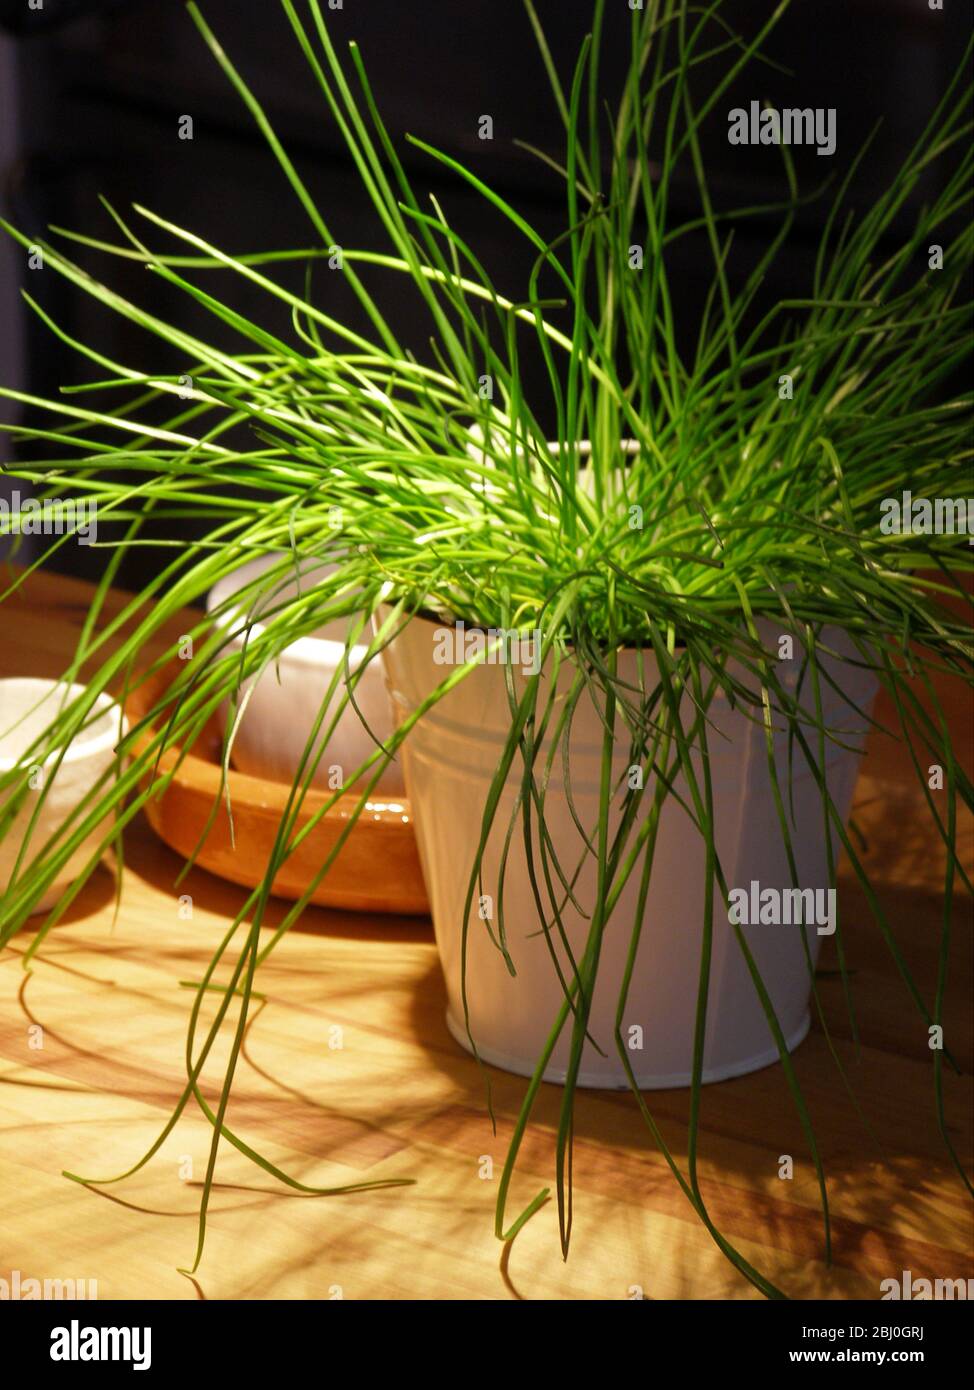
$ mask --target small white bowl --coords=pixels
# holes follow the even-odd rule
[[[334,620],[288,645],[257,679],[245,683],[243,689],[250,687],[249,699],[231,748],[231,764],[242,772],[272,781],[291,783],[295,778],[323,698],[336,669],[342,667],[350,618]],[[311,785],[322,790],[337,790],[336,766],[341,769],[342,784],[349,785],[352,773],[377,749],[374,737],[385,743],[395,728],[381,658],[376,656],[364,669],[352,692],[362,718],[350,702],[343,710],[332,737],[315,770]],[[243,601],[238,609],[230,606],[214,620],[231,634],[230,645],[238,651],[265,631],[268,624],[255,620],[262,612],[312,588],[315,577],[333,573],[334,567],[312,560],[303,564],[300,579],[278,580],[269,594]],[[278,561],[276,556],[261,556],[218,582],[207,596],[207,611],[211,614]],[[399,764],[393,761],[382,774],[376,789],[390,793],[403,793],[403,781]],[[350,649],[348,663],[353,673],[361,666],[369,647],[364,643]],[[321,724],[326,731],[345,689],[340,680]]]
[[[37,795],[45,784],[48,788],[21,865],[21,874],[116,758],[116,747],[126,728],[120,708],[111,697],[103,693],[95,701],[96,718],[71,741],[56,771],[57,753],[50,754],[43,762],[37,762]],[[27,753],[33,743],[56,718],[60,708],[82,695],[85,687],[36,678],[0,679],[0,774],[34,765]],[[67,887],[78,877],[110,827],[111,816],[92,831],[62,867],[55,880],[31,910],[32,914],[49,911]],[[0,843],[0,890],[6,891],[37,804],[34,794],[29,793]],[[10,799],[11,791],[0,792],[0,806]]]

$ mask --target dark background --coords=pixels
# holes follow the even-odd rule
[[[97,197],[102,194],[121,210],[138,201],[232,253],[315,245],[315,234],[238,96],[232,91],[178,0],[45,0],[39,11],[25,0],[0,0],[0,201],[4,215],[29,235],[42,234],[50,222],[111,240],[119,240]],[[556,235],[565,225],[561,184],[535,158],[513,145],[516,136],[560,156],[563,134],[521,0],[348,0],[334,12],[321,0],[334,40],[358,39],[382,113],[420,192],[435,191],[458,232],[468,237],[501,291],[520,298],[534,257],[528,245],[478,197],[398,139],[407,130],[462,159],[511,199],[543,235]],[[755,66],[712,116],[703,139],[716,202],[723,207],[764,202],[784,194],[779,151],[729,146],[726,111],[755,97],[783,105],[837,108],[838,146],[831,160],[795,149],[802,191],[810,192],[829,175],[837,182],[878,118],[884,123],[855,184],[854,205],[863,206],[891,177],[922,129],[962,54],[971,20],[967,4],[946,0],[945,12],[930,11],[926,0],[795,0],[767,48],[793,75]],[[383,235],[277,0],[202,0],[201,9],[231,58],[257,94],[342,246],[385,248]],[[157,342],[50,273],[30,272],[21,247],[0,244],[0,379],[36,395],[54,395],[62,384],[94,379],[101,369],[75,356],[23,309],[16,288],[25,284],[67,332],[132,367],[179,371]],[[201,335],[221,342],[205,312],[136,265],[80,251],[75,256],[129,298]],[[791,241],[767,279],[766,300],[807,291],[829,194],[802,209]],[[687,240],[669,268],[677,318],[691,343],[712,267],[700,244]],[[538,8],[561,71],[568,75],[591,15],[589,0],[539,0]],[[426,331],[405,278],[389,275],[378,288],[396,332],[419,349]],[[235,277],[219,275],[220,294],[282,335],[290,334],[285,312]],[[625,0],[609,0],[603,61],[609,80],[622,69],[630,15]],[[731,274],[744,275],[771,235],[773,221],[746,220],[737,228]],[[363,328],[338,279],[318,270],[315,301]],[[773,8],[767,0],[733,0],[725,15],[743,34],[753,34]],[[64,546],[54,563],[93,576],[105,557],[89,547]],[[153,552],[142,550],[127,563],[121,578],[132,587],[154,565]],[[691,179],[676,187],[673,214],[697,210]],[[928,187],[918,189],[892,238],[907,228]],[[494,119],[494,141],[478,140],[478,117],[488,112]],[[28,450],[0,436],[0,461]],[[300,290],[303,267],[273,272]],[[178,139],[178,121],[193,116],[194,139]]]

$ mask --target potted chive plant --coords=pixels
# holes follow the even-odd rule
[[[559,73],[532,4],[525,0],[565,130],[565,149],[542,156],[565,180],[564,234],[547,242],[515,207],[454,159],[414,139],[433,166],[472,186],[534,248],[534,270],[516,298],[503,296],[437,200],[420,199],[382,120],[358,48],[338,54],[320,0],[280,3],[390,240],[386,251],[343,249],[343,272],[373,326],[363,337],[275,280],[275,263],[294,251],[231,254],[145,208],[116,213],[113,241],[67,232],[44,244],[45,265],[182,354],[185,374],[139,372],[75,343],[97,366],[95,408],[50,401],[55,459],[17,469],[38,487],[98,498],[103,529],[117,510],[119,555],[157,504],[177,515],[203,493],[218,522],[204,550],[179,550],[131,605],[132,636],[98,667],[97,615],[116,568],[110,564],[71,669],[93,661],[95,691],[141,680],[140,652],[168,618],[262,556],[253,596],[285,594],[289,568],[325,562],[329,570],[232,650],[222,623],[199,619],[196,655],[120,751],[140,743],[109,791],[91,795],[87,818],[51,837],[15,877],[0,909],[0,941],[9,940],[87,832],[111,810],[120,830],[161,787],[152,770],[163,747],[193,738],[219,709],[293,643],[342,618],[357,662],[337,663],[293,773],[293,794],[266,871],[214,955],[191,1010],[183,1107],[197,1103],[214,1127],[194,1269],[200,1260],[215,1156],[221,1140],[253,1152],[226,1123],[228,1097],[259,967],[331,866],[332,854],[273,936],[260,935],[270,882],[292,849],[299,807],[338,720],[371,662],[385,661],[397,725],[352,774],[361,808],[400,753],[419,824],[456,1038],[484,1058],[531,1074],[497,1197],[497,1235],[510,1239],[546,1198],[547,1188],[512,1216],[507,1207],[519,1149],[544,1077],[563,1085],[554,1167],[563,1249],[569,1245],[572,1114],[578,1084],[625,1084],[683,1192],[725,1255],[767,1296],[780,1293],[713,1225],[691,1164],[684,1172],[656,1124],[648,1085],[690,1086],[689,1154],[695,1154],[701,1085],[778,1058],[804,1126],[829,1219],[813,1126],[789,1055],[818,1005],[813,968],[822,930],[843,942],[832,895],[840,853],[869,881],[844,817],[876,687],[888,692],[916,775],[935,761],[946,771],[944,810],[930,809],[947,846],[948,902],[957,878],[956,808],[972,796],[944,725],[917,696],[915,678],[936,668],[971,682],[970,633],[947,605],[972,563],[964,535],[891,533],[880,526],[883,498],[955,495],[967,456],[968,401],[952,384],[970,349],[965,289],[973,241],[962,219],[970,186],[962,66],[892,184],[853,219],[838,186],[811,282],[769,310],[758,306],[761,283],[786,241],[798,202],[794,186],[763,257],[738,281],[727,270],[728,216],[714,211],[700,139],[705,120],[721,120],[731,84],[756,59],[785,6],[743,38],[720,11],[675,0],[631,9],[628,75],[607,114],[599,63],[606,0],[593,0],[591,29],[572,71]],[[239,341],[236,354],[145,314],[72,260],[71,241],[92,252],[137,259],[204,308]],[[189,14],[259,127],[315,231],[308,261],[334,254],[334,236],[253,94],[193,3]],[[679,350],[668,281],[673,245],[695,236],[710,262],[711,289],[689,354]],[[218,276],[240,277],[291,312],[294,331],[286,340],[223,302]],[[410,281],[423,322],[415,343],[400,341],[381,311],[388,277]],[[231,1032],[225,1087],[215,1109],[200,1092],[199,1073],[224,1030]],[[868,899],[905,979],[917,1028],[938,1024],[940,1007],[913,988],[875,894]],[[895,222],[908,195],[933,166],[939,183],[905,232]],[[686,176],[696,185],[700,211],[681,222],[672,211],[674,184]],[[529,398],[521,366],[530,353],[545,363],[547,388]],[[141,409],[184,395],[165,424],[145,429]],[[218,981],[223,997],[206,1027],[199,1002]],[[254,423],[254,442],[230,445],[226,425]],[[940,1098],[942,1053],[932,1055],[943,1141],[951,1148]],[[262,493],[256,512],[230,485],[242,479]],[[943,246],[938,272],[927,269],[932,243]],[[140,481],[119,481],[120,457]]]
[[[748,689],[744,663],[724,666],[728,687],[715,686],[698,705],[679,685],[680,654],[619,642],[614,674],[624,695],[613,710],[610,693],[571,645],[539,662],[544,636],[487,630],[473,646],[463,623],[414,616],[384,651],[393,703],[409,714],[438,692],[447,665],[476,661],[467,678],[426,712],[401,750],[448,993],[447,1024],[453,1037],[485,1061],[530,1076],[543,1058],[542,1080],[587,1086],[649,1089],[688,1086],[693,1076],[702,933],[709,914],[711,970],[701,1081],[717,1081],[768,1065],[802,1041],[810,1024],[809,999],[821,938],[837,931],[834,873],[859,761],[854,742],[864,735],[876,682],[855,646],[839,629],[822,633],[817,644],[819,715],[827,742],[788,774],[788,710],[801,725],[800,662],[776,680],[787,693],[787,709],[777,696],[766,727],[743,692],[736,700],[730,682]],[[593,961],[582,1052],[573,1047],[571,990],[587,958]],[[511,755],[511,724],[532,725],[530,774]],[[697,717],[708,724],[707,751],[680,761],[676,729],[689,746]],[[616,869],[600,883],[599,837],[611,846]],[[782,832],[775,800],[775,785],[787,785],[791,807]],[[777,653],[779,628],[765,618],[758,634]],[[667,678],[677,687],[672,712],[659,709]],[[723,886],[708,869],[708,853],[722,868]],[[708,781],[706,816],[695,802]],[[534,816],[524,813],[526,795],[536,803]]]

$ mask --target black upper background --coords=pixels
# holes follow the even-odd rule
[[[178,0],[45,0],[43,11],[29,11],[26,0],[0,0],[0,26],[16,34],[20,152],[3,174],[3,202],[10,218],[28,234],[41,234],[51,222],[117,241],[99,193],[121,210],[138,201],[230,252],[315,245],[315,234],[243,105],[227,82]],[[521,0],[348,0],[334,12],[321,0],[335,41],[358,40],[380,108],[419,192],[435,191],[452,223],[471,242],[501,291],[521,298],[535,254],[522,238],[476,196],[399,138],[406,130],[462,159],[514,202],[543,235],[556,236],[566,225],[558,178],[512,142],[518,137],[560,156],[564,138]],[[784,192],[779,151],[729,146],[726,110],[756,98],[783,105],[837,108],[838,147],[831,159],[794,150],[803,192],[841,175],[878,119],[883,126],[855,185],[853,205],[861,208],[890,178],[915,140],[961,57],[971,21],[965,4],[947,0],[944,12],[930,11],[926,0],[795,0],[767,49],[792,75],[755,65],[712,115],[703,138],[716,203],[722,207],[765,202]],[[387,249],[374,214],[277,0],[201,0],[207,21],[264,106],[341,245]],[[162,345],[51,274],[30,272],[18,255],[22,281],[69,333],[125,364],[163,371],[181,370]],[[77,259],[151,311],[223,344],[233,343],[200,308],[137,265],[79,252]],[[99,374],[25,313],[5,331],[26,335],[26,389],[41,396]],[[829,194],[805,208],[765,287],[766,300],[806,292]],[[712,270],[702,243],[687,239],[670,263],[671,286],[680,330],[691,343]],[[592,12],[588,0],[539,0],[537,6],[562,73],[569,74]],[[390,274],[373,286],[400,337],[421,350],[427,327],[406,279]],[[285,309],[234,276],[219,273],[219,293],[278,333],[291,334]],[[623,68],[629,18],[627,0],[608,0],[603,60],[609,88]],[[730,271],[739,277],[767,244],[773,221],[740,221]],[[313,281],[316,302],[364,328],[358,309],[337,277],[319,268]],[[740,32],[752,35],[770,12],[769,0],[731,0],[724,13]],[[57,567],[94,576],[104,552],[71,545],[58,551]],[[158,554],[140,549],[124,564],[121,579],[131,587],[157,566]],[[676,187],[673,214],[697,210],[690,179]],[[904,232],[930,185],[919,190],[892,237]],[[487,112],[494,120],[494,141],[478,140],[478,117]],[[276,273],[300,291],[305,273],[298,265]],[[527,363],[527,389],[544,393],[540,368]],[[179,116],[193,116],[194,139],[178,139]]]

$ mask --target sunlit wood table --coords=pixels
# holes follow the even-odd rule
[[[268,961],[258,983],[267,1000],[252,1019],[228,1121],[251,1145],[305,1184],[319,1186],[408,1177],[415,1185],[314,1198],[287,1189],[227,1145],[221,1147],[204,1256],[194,1282],[177,1271],[194,1259],[199,1200],[211,1133],[201,1112],[190,1109],[151,1160],[123,1183],[89,1188],[63,1178],[62,1170],[105,1179],[133,1166],[160,1134],[183,1084],[185,1031],[193,994],[179,982],[197,980],[243,891],[197,870],[176,888],[180,862],[140,820],[127,835],[127,864],[117,919],[112,873],[103,866],[44,945],[29,974],[21,967],[29,929],[0,958],[0,1276],[96,1279],[99,1298],[609,1299],[748,1298],[759,1296],[722,1257],[679,1191],[626,1094],[587,1092],[579,1100],[576,1125],[574,1234],[568,1262],[561,1261],[554,1205],[544,1206],[507,1250],[492,1235],[496,1184],[524,1081],[492,1071],[498,1132],[491,1131],[479,1069],[446,1033],[444,991],[429,922],[309,910]],[[971,1208],[937,1130],[928,1039],[849,870],[841,878],[841,900],[861,1042],[856,1048],[827,942],[820,991],[863,1118],[859,1117],[816,1026],[794,1057],[826,1162],[833,1215],[833,1264],[826,1267],[816,1178],[779,1066],[705,1089],[700,1164],[702,1191],[717,1222],[744,1254],[794,1297],[877,1299],[886,1277],[967,1278],[973,1274]],[[874,734],[860,775],[855,812],[892,926],[926,999],[933,999],[941,918],[943,858],[901,746]],[[0,675],[60,675],[87,611],[90,589],[78,581],[40,574],[1,608]],[[945,1071],[946,1123],[965,1162],[971,1154],[971,903],[958,894],[945,1019],[950,1046],[965,1075]],[[558,1089],[545,1086],[510,1210],[550,1181]],[[674,1152],[684,1158],[687,1091],[653,1093],[649,1101]],[[943,689],[961,752],[970,767],[972,714],[968,697]],[[779,1155],[794,1157],[794,1178],[779,1178]],[[192,895],[193,919],[180,917],[179,894]],[[964,856],[971,860],[970,825],[964,824]],[[330,1047],[340,1025],[344,1047]]]

